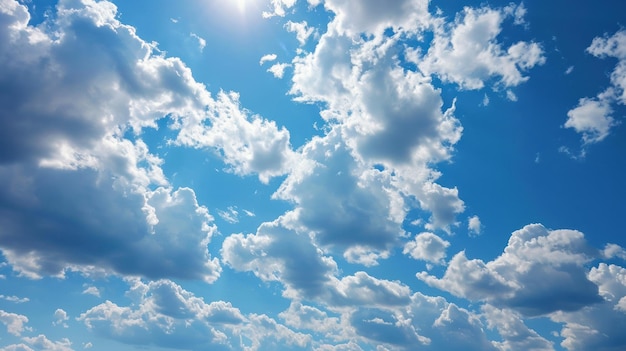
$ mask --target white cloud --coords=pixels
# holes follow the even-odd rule
[[[366,0],[357,2],[346,0],[326,0],[324,3],[325,8],[335,13],[337,29],[340,33],[345,33],[349,35],[358,35],[359,33],[380,34],[387,28],[391,27],[395,29],[415,30],[426,25],[430,18],[428,11],[428,1],[420,0],[396,0],[384,3],[374,0]]]
[[[343,277],[339,280],[333,279],[327,291],[328,297],[324,297],[320,300],[329,305],[338,307],[345,306],[362,307],[360,308],[371,307],[406,306],[410,300],[410,288],[400,282],[381,279],[376,278],[369,275],[365,272],[356,272],[354,275]]]
[[[514,309],[525,315],[542,315],[557,311],[575,311],[600,301],[597,286],[587,278],[584,265],[597,255],[597,250],[590,248],[587,244],[582,233],[571,230],[549,230],[538,224],[532,224],[512,233],[504,253],[494,260],[486,263],[479,259],[468,260],[464,252],[460,252],[452,258],[443,277],[439,279],[424,272],[417,273],[417,277],[430,285],[471,300],[487,301],[497,307],[506,307]]]
[[[490,101],[489,96],[485,93],[483,97],[483,99],[481,105],[481,106],[485,106],[485,107],[489,105]]]
[[[507,90],[506,92],[506,96],[508,100],[514,102],[518,101],[517,95],[512,91],[511,90]]]
[[[204,52],[203,51],[207,44],[205,39],[194,33],[190,33],[190,36],[196,40],[198,44],[198,49],[199,47],[200,52]]]
[[[77,318],[97,334],[132,344],[182,349],[198,349],[227,350],[238,349],[261,350],[283,346],[298,349],[306,349],[311,337],[301,333],[296,333],[267,316],[254,314],[244,315],[228,302],[218,301],[208,303],[169,280],[153,281],[147,284],[138,280],[130,281],[135,301],[131,306],[125,307],[107,301],[90,309]],[[252,344],[247,349],[245,340]]]
[[[315,52],[294,60],[294,72],[292,93],[297,95],[296,99],[307,101],[321,101],[328,104],[328,108],[321,113],[323,118],[341,123],[334,130],[348,147],[353,150],[351,155],[367,166],[382,164],[388,171],[392,185],[387,187],[391,192],[395,188],[417,198],[424,209],[433,212],[432,222],[433,228],[446,228],[454,222],[454,215],[463,209],[462,200],[452,198],[457,195],[456,190],[443,188],[432,183],[439,176],[426,165],[449,159],[453,144],[459,140],[462,129],[453,115],[454,105],[442,113],[442,102],[439,94],[424,76],[418,73],[405,71],[399,67],[394,57],[394,39],[386,39],[381,43],[373,40],[354,47],[351,39],[338,35],[330,30],[321,37]]]
[[[404,246],[403,253],[410,255],[413,259],[423,260],[438,264],[445,264],[446,250],[450,245],[449,242],[432,233],[425,232],[416,235],[413,241],[407,242]]]
[[[204,86],[193,79],[190,69],[177,58],[165,58],[155,47],[138,37],[134,28],[119,22],[115,5],[107,1],[93,2],[60,1],[55,16],[49,16],[40,27],[30,26],[27,8],[15,1],[5,0],[2,9],[7,19],[0,28],[0,36],[6,44],[0,48],[2,65],[8,68],[0,73],[0,83],[13,93],[3,106],[1,136],[4,153],[0,152],[0,179],[9,186],[0,191],[1,201],[10,201],[15,207],[0,212],[4,227],[0,232],[0,247],[15,271],[33,278],[49,275],[62,276],[67,269],[86,271],[101,270],[123,274],[137,274],[152,278],[173,277],[214,281],[220,274],[219,261],[208,253],[207,245],[216,229],[206,208],[198,204],[193,189],[171,189],[160,166],[163,161],[151,153],[138,135],[142,128],[156,126],[156,120],[169,116],[178,144],[216,150],[236,174],[258,173],[262,182],[286,172],[295,154],[290,147],[288,130],[241,110],[236,93],[221,93],[215,101]],[[132,130],[136,133],[134,142],[122,137]],[[56,68],[49,71],[45,61]]]
[[[437,21],[435,27],[435,36],[430,47],[424,56],[415,62],[421,70],[427,74],[434,74],[446,81],[455,83],[464,89],[481,89],[489,79],[498,78],[497,87],[511,87],[516,86],[526,81],[528,77],[523,76],[523,72],[545,62],[543,51],[538,43],[520,41],[504,49],[497,39],[502,29],[502,22],[512,16],[516,17],[515,21],[519,23],[519,17],[515,15],[514,5],[499,9],[492,9],[487,7],[476,9],[466,7],[460,16],[456,18],[453,24],[449,25],[442,21]]]
[[[17,296],[10,296],[0,295],[0,299],[3,299],[10,302],[19,303],[23,303],[28,302],[31,300],[27,297],[21,298]]]
[[[51,325],[57,326],[59,325],[65,328],[69,328],[66,322],[69,318],[67,314],[67,312],[60,308],[55,310],[54,315],[54,320]]]
[[[275,16],[284,17],[287,10],[291,9],[295,4],[297,0],[271,0],[271,11],[265,11],[261,13],[264,18],[270,18]]]
[[[208,254],[207,245],[216,230],[206,208],[197,204],[194,191],[185,187],[177,190],[160,187],[154,190],[137,191],[120,185],[104,175],[88,169],[71,171],[26,167],[0,167],[0,178],[10,184],[21,178],[27,180],[22,186],[0,192],[0,197],[17,205],[13,209],[0,214],[6,229],[0,231],[0,244],[7,260],[19,274],[35,278],[45,275],[63,275],[66,269],[89,271],[94,266],[121,274],[138,274],[153,278],[165,277],[200,278],[210,282],[217,278],[221,269],[217,260]],[[33,216],[33,213],[44,214],[47,216]],[[59,199],[63,199],[63,206],[59,206]],[[63,218],[74,218],[70,222]]]
[[[479,217],[475,215],[468,218],[468,227],[469,235],[472,236],[476,236],[481,234],[482,229],[482,225]]]
[[[308,24],[306,21],[298,22],[288,21],[284,26],[288,32],[296,33],[296,37],[301,46],[305,44],[308,39],[315,32],[314,28],[308,26]]]
[[[608,243],[610,244],[606,244],[604,249],[602,253],[605,259],[617,258],[620,258],[624,260],[626,260],[626,249],[616,244],[614,244]]]
[[[599,142],[608,136],[612,127],[616,124],[615,120],[611,117],[612,111],[611,105],[605,94],[601,94],[595,99],[586,98],[580,99],[578,106],[571,110],[567,114],[568,118],[564,126],[568,128],[573,128],[577,133],[582,134],[582,138],[585,145]]]
[[[232,234],[224,240],[221,251],[223,262],[236,270],[253,272],[256,276],[265,281],[278,281],[284,284],[287,290],[283,293],[292,297],[297,296],[312,298],[321,294],[331,275],[337,269],[336,264],[331,258],[323,256],[320,251],[311,241],[310,237],[305,233],[297,232],[285,225],[286,219],[282,217],[275,221],[263,223],[258,229],[256,234]]]
[[[82,294],[87,294],[92,295],[98,297],[100,297],[100,291],[97,287],[93,286],[88,286],[83,290]]]
[[[623,302],[626,295],[626,269],[622,267],[601,263],[596,267],[592,268],[587,276],[598,286],[600,294],[603,298],[601,302],[573,312],[559,312],[550,316],[553,321],[565,324],[560,334],[564,339],[560,344],[570,351],[597,350],[618,350],[626,343],[626,337],[623,332],[623,327],[626,323],[626,314],[623,308]]]
[[[277,55],[275,54],[267,54],[263,56],[262,56],[259,62],[259,65],[263,65],[265,62],[269,62],[273,61],[277,59]]]
[[[274,196],[278,198],[293,201],[296,206],[293,216],[288,217],[294,227],[304,227],[312,233],[316,243],[322,247],[343,251],[345,257],[354,262],[373,264],[372,257],[387,257],[386,253],[404,234],[401,224],[405,212],[403,199],[397,190],[391,189],[387,173],[366,168],[351,155],[350,150],[342,141],[336,130],[321,138],[315,138],[301,149],[302,160],[282,184]]]
[[[508,309],[498,309],[489,305],[483,305],[482,310],[490,329],[496,329],[503,339],[503,342],[494,342],[500,350],[523,350],[550,351],[554,350],[552,343],[541,336],[534,330],[527,327],[524,323],[520,315]]]
[[[286,325],[301,330],[310,330],[322,334],[327,338],[349,338],[349,326],[338,317],[330,317],[328,313],[312,306],[308,306],[298,302],[292,302],[287,310],[280,313],[279,317],[284,320]]]
[[[462,213],[465,208],[464,203],[458,196],[458,190],[456,187],[452,189],[443,187],[435,183],[428,182],[424,184],[422,190],[424,195],[418,197],[422,208],[426,210],[431,211],[432,215],[430,219],[430,223],[426,224],[426,228],[431,230],[438,229],[442,229],[450,234],[450,225],[459,225],[455,220],[457,214]]]
[[[626,102],[626,31],[620,30],[611,36],[597,37],[593,39],[591,45],[585,50],[589,53],[599,58],[612,57],[617,58],[618,62],[611,74],[611,86],[593,98],[584,97],[579,100],[578,105],[567,113],[568,118],[564,126],[569,128],[573,128],[577,133],[582,134],[583,146],[599,142],[606,138],[610,133],[611,129],[619,123],[611,116],[613,112],[613,105],[616,101],[624,105]]]
[[[291,64],[285,63],[279,63],[272,65],[267,71],[273,74],[275,78],[282,79],[286,68],[291,67]]]
[[[226,211],[220,210],[218,210],[218,215],[224,220],[232,224],[235,223],[239,222],[239,221],[238,217],[239,213],[234,206],[229,206]]]
[[[6,327],[8,333],[16,336],[20,336],[23,331],[29,329],[25,325],[29,321],[26,316],[13,313],[7,312],[3,310],[0,310],[0,320]]]
[[[41,334],[36,337],[26,337],[22,338],[26,343],[32,346],[37,350],[48,351],[74,351],[71,347],[71,342],[66,338],[64,338],[59,341],[51,341],[44,335]]]
[[[619,30],[614,35],[594,38],[591,44],[587,49],[588,52],[595,56],[600,58],[611,57],[617,58],[619,61],[611,75],[611,83],[618,91],[618,95],[621,99],[622,104],[626,103],[626,30]]]
[[[211,123],[207,125],[204,119],[197,119],[188,117],[180,118],[176,125],[180,130],[176,140],[176,144],[201,148],[216,148],[235,174],[242,175],[257,173],[262,182],[267,183],[271,177],[284,174],[288,171],[295,156],[294,152],[291,148],[289,131],[283,127],[279,128],[274,121],[268,121],[256,115],[251,116],[249,112],[241,109],[239,102],[239,95],[235,93],[220,92],[216,100],[209,106],[208,117]]]

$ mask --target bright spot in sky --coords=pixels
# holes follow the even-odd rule
[[[251,2],[253,1],[251,0],[232,0],[230,1],[234,2],[239,11],[243,13],[246,9],[246,5]]]

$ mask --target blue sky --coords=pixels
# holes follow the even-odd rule
[[[110,0],[0,0],[0,279],[0,351],[69,350],[621,350],[626,348],[626,243],[624,239],[626,136],[623,122],[626,111],[626,7],[619,1],[452,2],[416,0],[194,0],[182,1]]]

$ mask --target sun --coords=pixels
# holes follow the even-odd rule
[[[254,0],[231,0],[233,1],[240,12],[245,12],[246,10],[247,5],[253,1]]]

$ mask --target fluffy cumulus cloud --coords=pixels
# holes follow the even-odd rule
[[[414,240],[405,244],[403,251],[404,254],[409,254],[413,259],[423,260],[439,264],[443,264],[446,256],[446,250],[450,245],[451,243],[432,233],[424,232],[415,236]]]
[[[225,239],[221,251],[224,262],[233,268],[240,271],[251,271],[259,278],[266,281],[280,281],[286,286],[287,290],[284,294],[312,298],[321,294],[330,277],[337,268],[333,258],[323,256],[320,249],[316,247],[306,233],[298,232],[286,225],[284,217],[275,221],[262,224],[255,234],[233,234]]]
[[[626,31],[620,30],[611,36],[597,37],[593,39],[591,44],[585,51],[599,58],[613,57],[618,59],[618,63],[613,70],[610,77],[611,86],[593,98],[581,98],[577,106],[566,113],[568,118],[564,126],[573,129],[582,136],[584,146],[602,141],[610,134],[611,129],[619,123],[612,116],[614,103],[626,104]]]
[[[173,277],[215,280],[220,272],[219,262],[208,253],[207,245],[216,229],[205,207],[198,204],[193,189],[172,189],[160,168],[162,160],[150,153],[147,146],[137,135],[144,128],[156,126],[156,121],[167,116],[172,118],[170,126],[177,131],[177,144],[215,149],[237,174],[257,173],[263,181],[286,171],[285,165],[292,156],[288,132],[257,116],[252,117],[240,108],[236,93],[222,93],[214,100],[203,85],[194,80],[189,69],[178,58],[167,58],[154,47],[137,36],[134,28],[118,21],[116,6],[106,1],[59,1],[55,14],[36,27],[29,24],[30,16],[25,6],[13,0],[3,0],[0,4],[1,63],[5,69],[0,74],[0,87],[9,93],[2,96],[1,129],[0,180],[9,186],[0,191],[0,202],[11,205],[0,209],[0,246],[6,258],[20,274],[33,277],[49,274],[62,275],[65,268],[87,270],[95,267],[123,274],[137,274],[152,278]],[[134,141],[122,137],[130,131],[137,133]]]
[[[415,62],[424,73],[437,75],[446,81],[455,83],[464,89],[480,89],[490,80],[496,80],[496,87],[506,88],[516,86],[528,79],[523,73],[534,66],[543,64],[545,60],[541,46],[534,42],[519,41],[507,47],[497,41],[498,36],[502,30],[502,25],[505,20],[512,18],[515,25],[523,23],[522,15],[525,11],[522,5],[510,5],[504,8],[496,9],[486,7],[477,9],[466,7],[457,17],[453,23],[436,20],[434,26],[435,36],[427,52],[423,55],[416,54]]]
[[[453,350],[457,349],[472,350],[497,350],[487,338],[484,331],[484,326],[477,315],[446,301],[441,297],[434,297],[426,296],[420,293],[415,293],[410,297],[410,301],[405,307],[397,309],[362,308],[351,314],[351,322],[357,334],[361,336],[370,343],[392,350],[410,350],[418,348],[425,350]]]
[[[611,264],[601,263],[596,267],[592,268],[587,277],[598,286],[602,298],[601,302],[573,312],[562,311],[552,315],[550,319],[565,324],[560,334],[564,339],[560,344],[568,350],[620,350],[626,342],[626,337],[623,332],[626,325],[626,268]]]
[[[533,41],[501,42],[503,27],[523,25],[524,5],[468,8],[451,17],[429,9],[429,0],[307,1],[331,14],[326,30],[286,19],[283,29],[294,34],[299,45],[292,62],[281,64],[273,53],[259,59],[278,78],[289,77],[289,92],[297,102],[316,103],[326,124],[319,133],[293,151],[289,130],[242,107],[238,93],[221,91],[212,96],[179,58],[169,58],[155,46],[138,37],[134,28],[120,22],[116,7],[108,1],[60,0],[53,14],[34,27],[25,5],[14,0],[0,0],[0,87],[5,92],[0,99],[0,183],[0,246],[3,256],[17,275],[33,278],[68,275],[68,271],[121,275],[129,285],[126,304],[109,300],[82,311],[76,320],[96,335],[136,346],[196,350],[448,350],[552,350],[552,343],[525,324],[525,318],[544,316],[561,325],[562,346],[569,350],[615,350],[626,343],[626,269],[602,262],[590,268],[595,259],[615,260],[626,257],[623,247],[610,243],[601,251],[588,246],[583,234],[574,230],[550,230],[536,223],[513,232],[502,254],[490,261],[469,258],[464,250],[447,259],[452,243],[438,234],[453,234],[466,207],[458,188],[441,186],[437,164],[451,160],[463,130],[456,114],[456,99],[444,97],[434,82],[442,81],[462,90],[490,88],[515,101],[513,88],[528,80],[527,72],[545,61],[542,47]],[[173,187],[162,169],[164,161],[142,139],[144,130],[166,124],[171,139],[166,147],[191,147],[215,153],[231,173],[240,176],[254,175],[267,185],[273,177],[285,176],[272,197],[292,206],[271,220],[262,219],[256,231],[224,235],[219,256],[208,247],[219,233],[207,208],[198,202],[194,189]],[[621,32],[593,40],[588,53],[619,58],[609,88],[596,97],[581,99],[564,125],[582,134],[585,145],[605,139],[617,123],[611,116],[613,103],[626,101],[626,34]],[[243,312],[228,301],[208,301],[169,279],[214,282],[222,273],[222,264],[280,288],[286,308],[275,316]],[[420,281],[470,301],[450,301],[413,291],[407,283],[378,276],[371,272],[399,249],[411,258],[442,266],[443,277],[429,271],[416,273]],[[69,339],[51,341],[44,334],[29,336],[28,317],[0,310],[0,322],[18,343],[0,350],[72,350]],[[287,17],[295,8],[296,0],[272,0],[264,17]],[[232,206],[216,213],[225,221],[237,225],[241,211],[251,217],[254,213]],[[413,237],[403,229],[408,213],[417,213],[424,228]],[[76,324],[60,307],[52,316],[52,324],[65,327]],[[466,218],[469,235],[479,235],[483,227],[478,216]],[[90,283],[82,286],[83,294],[110,296]],[[489,341],[487,328],[501,335],[498,341]],[[192,33],[202,51],[207,41]],[[351,268],[346,274],[337,263],[341,261]]]
[[[457,225],[456,217],[465,208],[456,188],[447,188],[435,183],[440,175],[431,165],[449,159],[462,131],[459,121],[454,117],[455,107],[454,101],[444,103],[438,90],[432,84],[430,75],[435,75],[464,87],[474,89],[483,87],[488,82],[494,82],[496,88],[508,88],[521,84],[529,78],[522,73],[544,62],[543,51],[537,43],[521,41],[506,47],[495,39],[501,31],[503,21],[510,19],[516,24],[523,23],[524,7],[511,5],[500,9],[483,8],[477,9],[465,8],[453,24],[448,24],[442,16],[428,12],[428,1],[399,0],[381,6],[372,2],[325,1],[324,8],[335,15],[312,52],[303,51],[293,59],[292,93],[297,101],[325,103],[321,115],[327,121],[334,122],[352,156],[368,167],[380,165],[390,174],[391,189],[397,189],[409,199],[415,199],[422,209],[433,214],[426,229],[452,231],[452,226]],[[431,49],[424,53],[415,43],[424,41],[427,33],[433,35]],[[400,59],[416,64],[416,70],[407,69]]]
[[[10,183],[20,179],[21,185],[0,191],[2,202],[14,204],[9,208],[4,207],[0,214],[3,228],[0,232],[0,243],[5,256],[19,274],[35,278],[45,275],[63,275],[66,269],[89,270],[94,267],[124,274],[136,274],[154,278],[165,277],[198,278],[213,282],[219,274],[220,268],[217,259],[211,258],[206,246],[215,230],[206,208],[198,205],[193,190],[184,187],[175,191],[162,187],[144,193],[116,191],[116,182],[90,169],[65,170],[11,166],[2,168],[1,178]]]
[[[541,336],[534,330],[527,327],[524,323],[521,316],[511,310],[506,309],[502,310],[489,305],[484,305],[482,309],[488,323],[489,328],[496,329],[504,341],[493,343],[501,350],[525,350],[548,351],[554,350],[552,343]]]
[[[232,92],[219,92],[216,100],[210,100],[207,112],[208,116],[203,116],[199,119],[193,115],[186,115],[176,119],[173,128],[181,129],[176,139],[175,144],[201,148],[211,148],[217,151],[235,174],[244,175],[257,173],[262,182],[267,183],[271,177],[286,173],[295,156],[290,144],[290,133],[284,128],[279,128],[275,122],[264,119],[241,108],[239,102],[239,94]],[[275,72],[282,75],[282,69]]]
[[[342,251],[347,259],[369,265],[376,263],[376,257],[382,256],[405,235],[401,225],[405,214],[404,201],[399,192],[391,187],[388,173],[366,167],[354,158],[338,133],[330,132],[326,137],[316,138],[306,145],[302,151],[303,160],[299,163],[295,171],[288,176],[274,196],[294,202],[297,208],[289,218],[293,227],[302,227],[310,232],[318,243],[324,247],[336,248]]]
[[[135,279],[129,281],[131,288],[128,294],[135,299],[131,307],[120,306],[110,301],[98,305],[81,314],[78,319],[97,334],[135,345],[150,346],[195,350],[259,350],[274,349],[305,350],[310,343],[310,336],[297,333],[267,316],[254,314],[244,315],[238,309],[227,302],[219,301],[208,303],[169,280],[160,280],[147,283]]]
[[[581,232],[570,230],[549,230],[538,224],[532,224],[514,232],[511,236],[503,254],[494,260],[486,263],[479,259],[469,260],[464,252],[460,252],[452,258],[442,278],[437,278],[425,272],[418,273],[417,277],[430,285],[469,299],[489,302],[495,306],[511,308],[525,315],[542,315],[557,311],[574,311],[601,301],[597,285],[588,279],[584,265],[599,255],[598,251],[588,246]]]
[[[26,316],[13,313],[7,312],[3,310],[0,310],[0,320],[6,327],[8,333],[16,336],[20,336],[25,329],[25,325],[28,321],[28,318]]]
[[[584,98],[580,99],[578,105],[567,113],[568,118],[564,126],[568,128],[572,128],[577,132],[582,134],[582,140],[585,145],[601,141],[608,136],[612,127],[616,124],[615,120],[611,117],[612,111],[611,103],[607,97],[609,93],[605,92],[596,98]]]
[[[336,22],[338,32],[346,33],[350,35],[357,35],[361,33],[376,34],[381,34],[387,28],[414,30],[416,27],[423,26],[427,23],[430,17],[428,10],[428,1],[422,0],[395,0],[383,4],[374,0],[355,2],[343,0],[328,0],[324,2],[325,8],[336,14]]]
[[[62,326],[66,328],[68,327],[67,323],[66,322],[69,318],[67,313],[65,310],[61,309],[56,309],[53,316],[54,317],[54,321],[52,323],[53,325],[58,326]]]
[[[479,217],[475,215],[468,218],[468,227],[469,235],[472,236],[477,236],[481,234],[482,230],[482,224]]]

